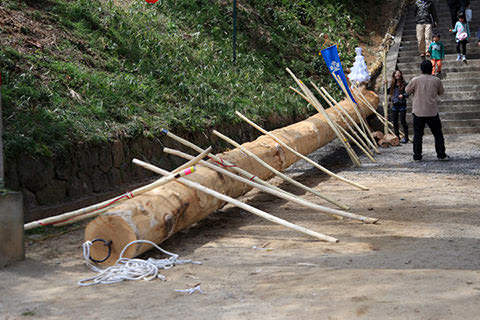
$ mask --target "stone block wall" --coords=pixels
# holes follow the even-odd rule
[[[137,158],[170,170],[182,164],[185,160],[163,153],[163,147],[172,147],[196,155],[194,151],[181,145],[168,137],[161,136],[151,139],[144,137],[139,137],[132,139],[118,140],[102,145],[77,145],[74,149],[53,158],[24,154],[16,158],[7,158],[5,169],[5,178],[6,184],[9,189],[22,192],[24,201],[25,222],[31,221],[73,210],[113,197],[132,189],[154,178],[154,174],[142,168],[132,164],[132,159]],[[216,129],[241,143],[255,139],[261,134],[247,124],[232,125],[228,123]],[[231,147],[213,135],[204,133],[173,132],[176,134],[204,148],[210,145],[214,146],[215,152],[220,152]],[[286,125],[297,120],[277,118],[267,119],[266,126],[268,130]]]

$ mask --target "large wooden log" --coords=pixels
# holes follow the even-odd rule
[[[111,242],[111,256],[102,264],[113,264],[116,260],[123,247],[131,241],[139,239],[149,240],[156,243],[160,243],[179,231],[204,218],[211,213],[223,206],[224,202],[198,191],[193,190],[177,182],[171,182],[125,202],[115,208],[111,209],[88,224],[85,230],[85,240],[91,241],[98,238]],[[308,154],[327,144],[335,138],[335,134],[322,115],[317,114],[305,120],[271,132],[303,155]],[[299,159],[295,154],[283,148],[269,136],[261,136],[254,141],[242,145],[278,170],[284,170]],[[202,184],[207,187],[234,198],[242,195],[249,191],[251,187],[204,167],[198,167],[197,171],[190,175],[188,179]],[[218,155],[265,180],[273,177],[273,173],[237,149]],[[107,255],[107,247],[100,242],[95,242],[91,249],[92,258],[101,259]],[[123,256],[128,257],[134,257],[150,249],[149,245],[130,246]],[[371,105],[378,105],[378,97],[374,92],[364,90],[364,94]],[[355,119],[356,113],[349,101],[341,101],[341,106]],[[373,112],[365,105],[359,102],[359,110],[364,118]],[[327,109],[328,115],[333,121],[344,125],[334,110]]]

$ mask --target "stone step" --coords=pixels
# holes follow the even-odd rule
[[[460,99],[452,100],[445,99],[438,102],[440,107],[446,106],[450,106],[456,108],[471,108],[476,107],[480,108],[480,99],[476,100],[475,99],[467,100],[458,100]]]
[[[462,106],[458,107],[450,105],[440,105],[439,103],[439,112],[441,113],[445,113],[462,114],[465,116],[471,116],[476,119],[480,118],[480,116],[474,114],[478,114],[480,111],[480,105],[474,106]],[[407,113],[411,113],[412,108],[411,103],[407,103]]]
[[[452,64],[444,64],[442,67],[443,72],[447,74],[447,78],[450,73],[461,73],[466,72],[464,73],[472,72],[476,73],[480,71],[480,61],[474,64],[472,61],[467,61],[467,63],[460,62]],[[418,61],[413,62],[409,62],[397,63],[397,68],[402,71],[405,77],[415,75],[420,75],[420,66],[421,60],[419,57]]]
[[[402,41],[416,41],[416,34],[417,33],[414,32],[410,33],[404,33],[402,37]],[[447,40],[451,39],[451,41],[455,41],[453,36],[454,35],[450,34],[453,37],[449,37],[449,33],[448,32],[444,33],[440,32],[441,39],[444,44],[448,41]],[[478,27],[476,28],[471,30],[471,34],[470,41],[469,45],[470,45],[475,42],[477,36],[476,33],[478,29]]]
[[[476,105],[455,106],[450,104],[443,104],[439,102],[439,112],[443,112],[464,113],[473,113],[480,112],[480,104]],[[411,113],[412,105],[410,101],[408,104],[407,102],[407,111]],[[474,118],[478,118],[480,117],[476,117]]]
[[[416,39],[412,41],[402,41],[400,47],[400,51],[402,52],[406,51],[417,50],[418,44]],[[450,50],[452,53],[456,52],[456,44],[453,38],[449,39],[451,38],[446,39],[445,37],[441,37],[441,42],[443,43],[445,50],[448,53]],[[471,52],[480,53],[480,48],[475,41],[474,41],[467,44],[467,52]]]
[[[466,112],[448,111],[449,112],[440,111],[440,115],[441,119],[450,120],[460,120],[469,119],[471,120],[476,119],[476,120],[480,119],[480,108],[479,111],[469,111],[471,112],[464,111]]]
[[[467,119],[469,120],[461,119],[448,119],[444,118],[440,113],[440,117],[442,124],[442,128],[446,129],[449,128],[454,128],[461,127],[466,128],[468,127],[473,128],[480,129],[480,118],[476,119]],[[411,113],[409,114],[408,114],[406,118],[409,125],[413,123],[412,117]]]
[[[444,127],[442,122],[442,131],[444,135],[459,134],[476,134],[480,133],[480,127]],[[413,133],[413,129],[411,124],[409,124],[409,134],[410,138],[409,139],[412,143],[414,134]],[[424,131],[424,135],[431,135],[431,131],[427,126]]]
[[[445,100],[454,99],[458,99],[471,100],[469,99],[475,100],[480,99],[480,91],[457,91],[452,93],[448,92],[447,92],[440,97],[439,101]]]
[[[444,127],[443,129],[443,133],[446,134],[473,134],[480,133],[480,127],[474,127],[468,126],[466,127]]]
[[[440,23],[435,27],[433,29],[433,33],[438,32],[440,33],[449,32],[448,30],[453,27],[449,24],[451,23],[450,16],[448,14],[448,18],[443,20],[443,18],[440,19]],[[415,34],[416,34],[416,24],[414,19],[412,19],[410,23],[407,19],[404,28],[404,34],[408,35]],[[477,31],[479,23],[475,20],[474,23],[470,23],[469,26],[471,33]]]
[[[420,58],[418,50],[413,50],[409,51],[399,51],[398,62],[401,63],[409,62],[412,60],[416,60],[420,62]],[[480,50],[474,52],[467,50],[467,63],[472,63],[480,65]],[[446,52],[444,62],[457,63],[456,58],[457,60],[457,55],[455,51],[450,52]],[[459,63],[464,63],[460,61]]]

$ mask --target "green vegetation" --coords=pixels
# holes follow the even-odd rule
[[[283,116],[306,116],[310,112],[302,101],[287,88],[294,83],[284,69],[288,67],[304,80],[310,79],[339,94],[318,52],[324,43],[325,34],[338,45],[343,63],[350,66],[357,43],[354,34],[363,32],[363,14],[353,0],[296,1],[284,0],[272,0],[240,1],[238,7],[237,64],[232,65],[232,1],[194,0],[160,0],[155,6],[136,0],[129,5],[115,6],[112,1],[86,0],[45,0],[33,9],[26,4],[15,0],[5,0],[4,7],[20,12],[52,29],[56,36],[55,44],[27,50],[23,45],[0,45],[0,67],[3,77],[2,95],[3,99],[6,153],[11,157],[23,152],[54,155],[80,142],[96,144],[117,137],[142,135],[155,136],[162,127],[199,132],[225,122],[232,123],[241,121],[234,116],[234,111],[239,110],[255,120],[265,120],[269,115],[276,114]],[[36,33],[25,25],[22,34]]]

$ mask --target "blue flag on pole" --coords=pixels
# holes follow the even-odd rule
[[[339,76],[343,83],[352,101],[356,102],[351,92],[341,64],[336,45],[334,45],[322,50],[321,49],[321,54],[328,68],[332,74]],[[335,77],[334,78],[336,81]]]

